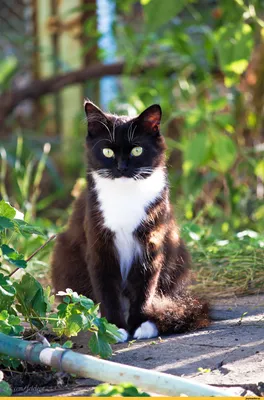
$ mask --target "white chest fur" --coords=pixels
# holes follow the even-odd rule
[[[103,214],[105,226],[115,233],[115,245],[119,256],[121,273],[123,281],[126,281],[129,272],[134,259],[141,254],[140,245],[132,234],[146,217],[146,208],[159,197],[166,183],[166,178],[162,168],[157,168],[150,177],[138,181],[128,178],[111,179],[102,177],[95,172],[93,174],[100,207]]]

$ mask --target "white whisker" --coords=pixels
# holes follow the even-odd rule
[[[137,126],[136,124],[132,132],[130,142],[132,142],[136,128],[137,128]]]
[[[109,133],[110,137],[110,139],[112,139],[110,131],[107,125],[103,122],[98,119],[91,118],[91,122],[97,122],[99,123],[105,127]],[[89,128],[89,117],[88,119],[88,130]]]
[[[117,118],[115,116],[115,120],[113,124],[113,129],[112,133],[113,143],[115,140],[115,130]]]
[[[95,149],[94,148],[99,142],[104,141],[109,141],[111,143],[113,142],[109,139],[107,139],[103,138],[103,139],[98,140],[94,145],[91,150]]]
[[[128,141],[130,141],[130,139],[131,129],[133,125],[133,120],[128,129]]]

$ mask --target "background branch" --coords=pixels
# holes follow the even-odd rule
[[[16,89],[3,93],[0,97],[0,102],[1,106],[0,111],[0,126],[4,123],[5,118],[10,114],[17,105],[23,101],[28,99],[35,100],[42,96],[50,93],[54,93],[67,86],[80,83],[90,79],[97,79],[106,76],[111,76],[125,74],[125,62],[117,62],[115,63],[106,65],[100,64],[95,64],[82,69],[77,70],[67,73],[59,74],[53,77],[45,79],[35,80],[23,88]],[[158,66],[158,63],[153,61],[140,66],[132,71],[130,71],[131,74],[136,75]]]

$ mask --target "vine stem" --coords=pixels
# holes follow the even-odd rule
[[[55,234],[53,235],[42,245],[31,254],[25,261],[28,262],[40,251],[50,242],[54,239],[55,239],[57,235]],[[17,271],[21,269],[22,268],[16,268],[14,271],[9,274],[9,277],[13,276]]]

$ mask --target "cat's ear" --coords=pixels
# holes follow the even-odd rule
[[[162,112],[161,108],[158,104],[154,104],[142,112],[137,118],[137,119],[140,123],[146,133],[154,133],[159,134],[160,128],[160,123],[162,115]]]
[[[98,134],[100,132],[104,132],[105,128],[107,128],[107,125],[109,121],[105,113],[98,107],[88,99],[84,99],[84,107],[88,124],[88,135]]]

